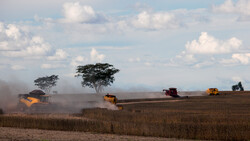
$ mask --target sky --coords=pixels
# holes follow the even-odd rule
[[[177,0],[173,1],[167,0],[80,0],[76,1],[62,0],[0,0],[0,80],[6,82],[18,82],[24,84],[31,89],[36,88],[33,81],[39,77],[49,76],[54,74],[59,76],[58,85],[52,89],[62,92],[93,92],[93,90],[81,87],[81,78],[75,78],[76,67],[80,65],[93,64],[100,62],[113,64],[120,72],[116,74],[114,83],[104,91],[160,91],[164,88],[173,87],[183,91],[205,90],[210,87],[216,87],[220,90],[231,90],[231,86],[241,81],[245,90],[250,89],[250,42],[249,38],[250,32],[250,0],[207,0],[203,1],[197,0]]]

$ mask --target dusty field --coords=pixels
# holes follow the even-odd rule
[[[3,141],[7,141],[11,140],[18,141],[26,141],[30,140],[43,141],[87,141],[85,140],[92,141],[187,141],[189,140],[169,138],[171,139],[163,138],[152,137],[132,136],[119,135],[109,134],[101,134],[86,132],[81,132],[61,131],[40,130],[38,129],[24,129],[14,128],[4,127],[0,127],[0,140]]]
[[[250,92],[221,92],[221,96],[201,96],[191,97],[187,99],[168,99],[159,101],[137,102],[128,104],[124,104],[124,110],[121,111],[96,108],[92,109],[87,108],[82,110],[76,114],[12,114],[14,113],[0,115],[0,135],[0,139],[15,140],[16,135],[21,140],[35,140],[39,137],[39,140],[62,140],[63,134],[66,140],[113,140],[165,140],[169,138],[189,139],[216,140],[250,140]],[[34,128],[23,132],[23,129],[7,128],[7,127],[29,128]],[[82,96],[74,99],[80,101]],[[47,138],[47,135],[52,137],[54,138]],[[49,130],[57,130],[55,131],[47,131]],[[133,135],[131,136],[123,136],[125,135]],[[37,129],[44,129],[42,130],[35,130]]]

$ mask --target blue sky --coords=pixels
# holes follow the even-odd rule
[[[142,0],[138,1],[102,0],[81,0],[77,1],[57,0],[44,1],[32,0],[0,0],[0,76],[2,81],[10,82],[15,81],[25,84],[30,89],[35,88],[33,81],[39,77],[55,74],[59,75],[60,80],[54,90],[69,92],[94,92],[90,89],[80,87],[81,78],[74,78],[76,66],[99,62],[106,62],[112,64],[120,70],[113,85],[105,90],[110,91],[160,91],[164,88],[176,87],[180,90],[204,90],[210,87],[217,87],[223,90],[230,90],[232,85],[241,81],[246,90],[250,88],[249,68],[250,60],[250,0],[210,0],[205,1],[191,0],[187,1],[183,0],[170,1],[162,0],[150,1]]]

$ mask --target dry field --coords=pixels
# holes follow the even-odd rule
[[[88,132],[95,133],[110,134],[127,135],[149,137],[173,138],[203,140],[250,140],[250,92],[221,92],[221,96],[201,96],[191,97],[188,99],[170,100],[159,102],[124,104],[124,110],[121,111],[96,108],[92,109],[83,109],[81,113],[73,114],[4,114],[0,116],[0,127],[7,127],[30,128],[49,130],[66,131]]]

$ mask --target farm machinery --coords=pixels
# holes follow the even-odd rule
[[[18,106],[17,106],[20,111],[25,111],[30,110],[35,112],[38,111],[46,109],[50,103],[49,100],[50,96],[45,94],[43,91],[39,90],[34,90],[32,91],[28,94],[20,94],[18,95],[19,99],[19,101]]]
[[[104,100],[109,102],[117,106],[120,111],[121,109],[122,111],[123,107],[122,105],[117,105],[117,101],[118,101],[117,97],[114,95],[108,94],[104,96]]]
[[[175,98],[188,98],[188,96],[182,96],[178,95],[177,88],[171,88],[167,89],[163,89],[163,92],[165,92],[165,95],[174,97]]]
[[[206,91],[207,94],[212,95],[219,95],[218,89],[216,88],[208,88]]]

